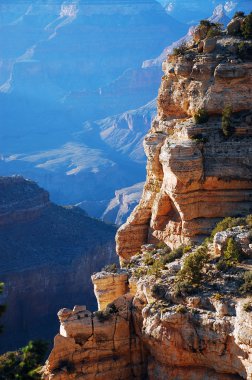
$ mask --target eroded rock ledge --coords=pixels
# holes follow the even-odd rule
[[[218,380],[252,379],[252,296],[248,291],[241,292],[242,277],[245,272],[252,274],[251,267],[252,253],[249,235],[250,226],[238,226],[216,234],[214,240],[205,249],[210,258],[202,271],[201,285],[190,289],[175,291],[177,275],[185,264],[186,258],[194,254],[196,248],[184,247],[184,252],[165,264],[162,258],[173,253],[153,245],[142,246],[140,254],[132,257],[127,270],[116,273],[102,272],[93,276],[98,304],[103,306],[98,312],[91,313],[83,306],[76,306],[74,310],[62,309],[58,314],[60,322],[60,334],[55,337],[54,348],[50,355],[44,370],[44,378],[48,380],[88,379],[115,380],[141,379]],[[226,240],[231,237],[239,243],[245,259],[242,263],[225,272],[216,269],[216,262],[221,259],[226,248]],[[157,269],[154,264],[162,262],[164,264]],[[113,299],[116,291],[118,298]],[[128,286],[117,286],[120,283]]]
[[[252,380],[252,239],[252,215],[245,218],[225,220],[226,227],[212,234],[212,240],[203,240],[223,217],[252,214],[252,117],[251,103],[252,81],[252,65],[251,56],[240,59],[238,55],[240,38],[227,36],[223,31],[220,36],[210,40],[196,36],[192,46],[183,53],[169,57],[163,66],[164,73],[158,99],[158,114],[144,143],[147,159],[147,177],[142,198],[125,225],[120,228],[117,235],[117,249],[123,269],[115,273],[103,272],[92,277],[100,311],[93,313],[86,311],[84,307],[76,307],[73,311],[64,309],[59,312],[60,334],[56,336],[53,349],[44,369],[45,380],[91,379],[110,380],[146,379],[153,380],[236,380],[243,379]],[[222,114],[227,104],[232,111],[229,121],[233,130],[226,134],[222,124]],[[207,120],[196,121],[200,110],[207,114]]]
[[[210,53],[198,53],[197,48],[191,48],[182,55],[170,56],[163,64],[164,74],[158,96],[158,114],[152,125],[151,129],[145,139],[144,146],[147,157],[147,177],[142,197],[139,204],[117,234],[117,251],[122,261],[128,261],[130,257],[138,252],[142,244],[163,241],[172,247],[191,242],[200,242],[210,232],[217,221],[224,217],[248,213],[252,206],[252,114],[251,107],[252,85],[252,68],[251,55],[245,61],[238,58],[237,47],[242,41],[238,38],[230,38],[230,36],[223,36],[215,40],[215,49]],[[226,106],[230,106],[232,110],[231,120],[233,132],[228,138],[222,133],[222,113]],[[208,121],[204,123],[196,123],[194,116],[202,108],[208,115]]]
[[[0,177],[0,226],[18,222],[22,222],[32,220],[39,216],[44,210],[50,206],[49,193],[38,186],[35,182],[27,180],[20,176],[15,176],[11,177]]]

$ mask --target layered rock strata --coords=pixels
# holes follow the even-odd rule
[[[198,53],[198,48],[191,48],[182,55],[170,56],[163,64],[164,74],[158,96],[158,115],[145,139],[144,146],[147,157],[147,177],[142,197],[139,204],[117,234],[117,250],[122,261],[126,261],[140,250],[141,245],[149,242],[162,241],[173,247],[193,241],[201,241],[211,230],[218,220],[223,217],[249,213],[252,207],[252,117],[251,106],[252,84],[252,63],[249,55],[243,60],[239,59],[238,47],[241,39],[227,36],[215,40],[216,48],[210,53]],[[232,111],[231,121],[233,134],[228,138],[223,134],[221,116],[226,106],[230,107]],[[196,122],[193,116],[202,108],[209,117],[206,123]]]
[[[50,205],[49,196],[48,192],[38,186],[35,182],[26,180],[20,176],[15,176],[11,177],[0,177],[0,226],[18,222],[26,222],[40,216],[43,211]]]
[[[108,304],[114,300],[128,292],[128,273],[125,271],[120,271],[116,273],[110,273],[103,271],[95,274],[91,276],[92,281],[94,286],[94,291],[97,301],[98,305],[98,309],[101,310],[105,309]]]
[[[172,279],[183,264],[183,258],[169,264],[164,269],[158,280],[153,276],[142,275],[141,278],[136,277],[138,268],[146,269],[144,258],[146,251],[144,246],[141,254],[132,259],[128,274],[131,284],[135,285],[135,294],[128,293],[116,299],[107,297],[108,306],[104,311],[92,313],[79,306],[72,311],[68,309],[62,309],[58,314],[60,322],[60,334],[55,337],[54,348],[49,357],[44,372],[44,378],[48,380],[91,379],[111,380],[145,379],[214,380],[227,380],[252,379],[252,323],[251,312],[245,307],[252,304],[251,296],[238,297],[239,273],[229,278],[220,276],[216,271],[211,273],[212,282],[193,295],[182,297],[172,293]],[[239,227],[231,233],[234,238],[239,237],[243,230]],[[105,289],[96,283],[96,294]],[[160,251],[159,248],[153,256],[157,262]],[[107,282],[111,281],[113,274],[107,272]],[[152,290],[158,285],[162,292],[158,293]],[[217,293],[218,285],[222,293]]]
[[[44,376],[46,380],[91,379],[186,380],[252,380],[252,299],[251,295],[252,283],[251,218],[237,218],[233,227],[217,233],[212,242],[205,241],[204,245],[198,245],[222,217],[252,213],[252,112],[251,108],[252,64],[250,56],[240,59],[238,46],[242,42],[240,38],[222,35],[211,40],[200,37],[195,39],[195,44],[178,55],[169,57],[163,66],[164,74],[158,98],[158,114],[144,143],[147,159],[147,179],[140,203],[117,234],[117,250],[123,267],[127,268],[127,272],[97,274],[92,277],[100,311],[90,314],[85,308],[59,311],[61,327],[52,352],[44,369]],[[229,237],[240,248],[240,253],[227,251]],[[230,116],[221,118],[226,106]]]
[[[66,309],[62,309],[58,314],[61,323],[60,334],[55,337],[54,344],[54,348],[48,359],[45,374],[46,379],[60,380],[77,379],[85,379],[89,380],[98,379],[102,380],[121,379],[128,380],[145,378],[145,372],[143,348],[139,337],[134,334],[134,323],[131,310],[132,306],[132,297],[128,294],[115,300],[114,305],[116,313],[110,315],[107,320],[101,319],[99,314],[96,315],[86,310],[85,307],[76,307],[73,311]]]

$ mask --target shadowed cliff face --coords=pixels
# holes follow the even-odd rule
[[[115,261],[114,242],[115,228],[88,217],[80,208],[63,208],[50,202],[48,193],[41,189],[33,182],[25,180],[21,177],[4,178],[0,177],[0,186],[1,201],[0,208],[0,238],[1,250],[0,254],[1,264],[0,275],[1,281],[5,282],[5,301],[8,307],[3,322],[5,328],[2,336],[1,350],[3,351],[16,348],[26,343],[30,338],[44,338],[50,340],[55,333],[57,325],[55,314],[59,307],[63,304],[69,307],[79,302],[85,297],[90,307],[94,308],[96,303],[91,291],[90,275],[109,262]]]

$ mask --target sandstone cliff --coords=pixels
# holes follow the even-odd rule
[[[142,244],[159,240],[173,246],[192,241],[199,241],[209,233],[218,220],[223,217],[248,213],[252,206],[252,153],[251,149],[252,135],[251,93],[252,89],[252,63],[250,59],[242,61],[237,54],[239,39],[224,37],[217,40],[215,49],[210,53],[199,53],[193,48],[183,55],[171,56],[163,63],[164,74],[158,96],[158,115],[145,139],[144,146],[147,157],[147,177],[142,198],[138,206],[131,215],[126,224],[121,227],[117,235],[117,245],[119,255],[123,261],[138,252]],[[234,132],[228,139],[223,134],[221,128],[221,115],[227,104],[233,109],[232,123]],[[207,123],[196,123],[193,117],[202,108],[209,114]]]
[[[100,379],[104,380],[115,379],[143,379],[216,380],[252,379],[252,345],[251,341],[252,327],[251,310],[252,312],[251,283],[250,291],[241,293],[242,276],[252,268],[245,261],[239,266],[225,273],[216,270],[214,260],[210,260],[206,266],[200,287],[176,291],[176,278],[186,258],[194,254],[189,252],[182,258],[162,266],[156,271],[155,264],[160,263],[165,254],[163,250],[143,245],[141,254],[133,257],[128,268],[128,272],[108,273],[103,272],[93,277],[98,303],[103,309],[94,313],[87,311],[85,307],[75,307],[73,311],[63,308],[58,314],[61,326],[60,333],[55,337],[54,348],[49,357],[44,372],[44,378],[57,380],[80,379]],[[209,245],[208,249],[216,258],[214,247],[224,246],[225,239],[219,236],[214,245]],[[246,227],[235,227],[232,237],[246,234]],[[252,257],[252,251],[243,236],[243,247],[249,256]],[[153,265],[150,263],[150,251]]]
[[[251,42],[220,32],[218,37],[206,38],[197,29],[191,46],[181,48],[163,63],[164,75],[158,97],[158,114],[144,143],[148,160],[146,182],[140,203],[117,233],[117,248],[123,270],[99,273],[92,277],[100,310],[94,314],[81,309],[83,315],[77,316],[77,309],[59,311],[60,333],[55,339],[54,346],[44,369],[44,377],[49,380],[88,379],[106,379],[217,380],[252,379],[252,264],[252,217],[251,213],[252,205],[252,119],[251,102],[252,80],[252,59],[248,49],[245,55],[241,54],[241,42],[251,48]],[[225,217],[212,232],[214,226]],[[211,238],[202,240],[211,234]]]

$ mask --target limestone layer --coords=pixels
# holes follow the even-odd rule
[[[128,275],[126,271],[121,271],[118,273],[107,273],[106,271],[102,271],[95,274],[91,277],[94,287],[94,292],[97,299],[98,306],[98,310],[102,310],[106,308],[108,304],[112,302],[116,299],[122,295],[126,294],[128,291]]]
[[[67,380],[74,379],[91,380],[95,379],[106,380],[157,379],[165,380],[169,379],[190,380],[227,380],[252,379],[252,358],[251,341],[252,327],[251,320],[243,306],[249,299],[244,299],[234,303],[212,298],[190,297],[186,299],[187,311],[183,312],[176,308],[166,309],[152,299],[149,290],[151,283],[144,281],[139,281],[137,285],[137,292],[134,298],[129,294],[120,297],[114,301],[115,313],[110,315],[107,320],[101,320],[83,307],[77,307],[72,311],[64,308],[58,313],[61,325],[60,332],[55,338],[54,347],[47,362],[44,374],[44,379],[51,380]],[[207,301],[211,306],[206,310]]]
[[[251,57],[239,59],[239,48],[241,39],[223,34],[220,38],[199,40],[186,51],[168,58],[163,65],[164,74],[158,98],[158,114],[144,142],[144,146],[147,157],[147,177],[141,201],[117,234],[117,250],[123,267],[127,267],[128,275],[123,270],[116,273],[100,273],[92,277],[100,311],[91,313],[82,308],[60,311],[60,334],[56,337],[53,350],[44,369],[45,380],[91,379],[108,380],[157,380],[252,380],[252,304],[249,284],[251,273],[251,225],[238,226],[216,234],[214,241],[198,248],[193,244],[171,253],[170,248],[201,241],[223,217],[252,213],[252,112],[251,108],[252,68]],[[219,269],[228,258],[223,256],[228,243],[239,244],[245,261],[233,268]],[[226,106],[231,110],[227,120],[228,130],[223,129],[222,114]],[[204,110],[205,118],[199,118],[200,110]],[[192,254],[191,261],[186,259]]]
[[[245,261],[234,270],[224,274],[216,269],[214,261],[207,262],[200,288],[195,288],[193,293],[174,293],[174,277],[183,265],[185,256],[169,263],[161,269],[158,276],[149,274],[150,263],[145,260],[151,256],[157,263],[163,255],[162,249],[153,249],[153,245],[144,245],[141,250],[141,254],[133,257],[127,271],[119,271],[115,273],[102,272],[92,277],[95,286],[98,303],[104,310],[92,313],[83,306],[76,306],[73,310],[63,309],[58,313],[60,324],[60,333],[56,336],[53,349],[44,368],[44,380],[90,380],[94,379],[105,380],[128,380],[132,379],[143,380],[169,380],[252,380],[252,302],[251,293],[240,293],[241,277],[245,270],[251,270],[251,261]],[[213,243],[208,246],[208,251],[214,259],[220,258],[228,238],[232,237],[239,244],[247,260],[251,260],[252,254],[250,241],[249,226],[238,226],[216,234]],[[129,288],[121,284],[127,284],[129,279]],[[116,293],[120,297],[112,299]],[[142,276],[137,275],[141,270]]]
[[[134,333],[134,328],[131,309],[132,307],[132,297],[128,294],[115,300],[114,305],[116,312],[111,314],[108,319],[103,319],[98,315],[93,314],[85,309],[85,307],[76,307],[73,311],[66,309],[62,309],[58,314],[61,323],[60,332],[55,338],[54,343],[54,348],[48,359],[44,376],[45,379],[62,380],[76,379],[91,380],[95,379],[106,380],[117,380],[121,379],[126,380],[145,378],[144,356],[140,340]]]
[[[138,252],[142,244],[163,241],[172,247],[196,241],[201,241],[211,230],[218,220],[224,217],[248,213],[252,208],[252,119],[251,105],[252,85],[252,63],[249,57],[243,61],[237,57],[237,46],[241,40],[225,36],[215,41],[215,49],[210,53],[200,53],[194,48],[189,49],[184,55],[170,56],[163,64],[164,74],[158,96],[158,115],[145,139],[144,146],[147,157],[147,177],[141,201],[123,226],[119,230],[117,236],[117,251],[122,261],[128,261],[130,257]],[[226,106],[230,106],[232,113],[230,119],[232,132],[227,138],[222,131],[222,113]],[[194,116],[203,108],[209,117],[206,123],[196,122]]]

